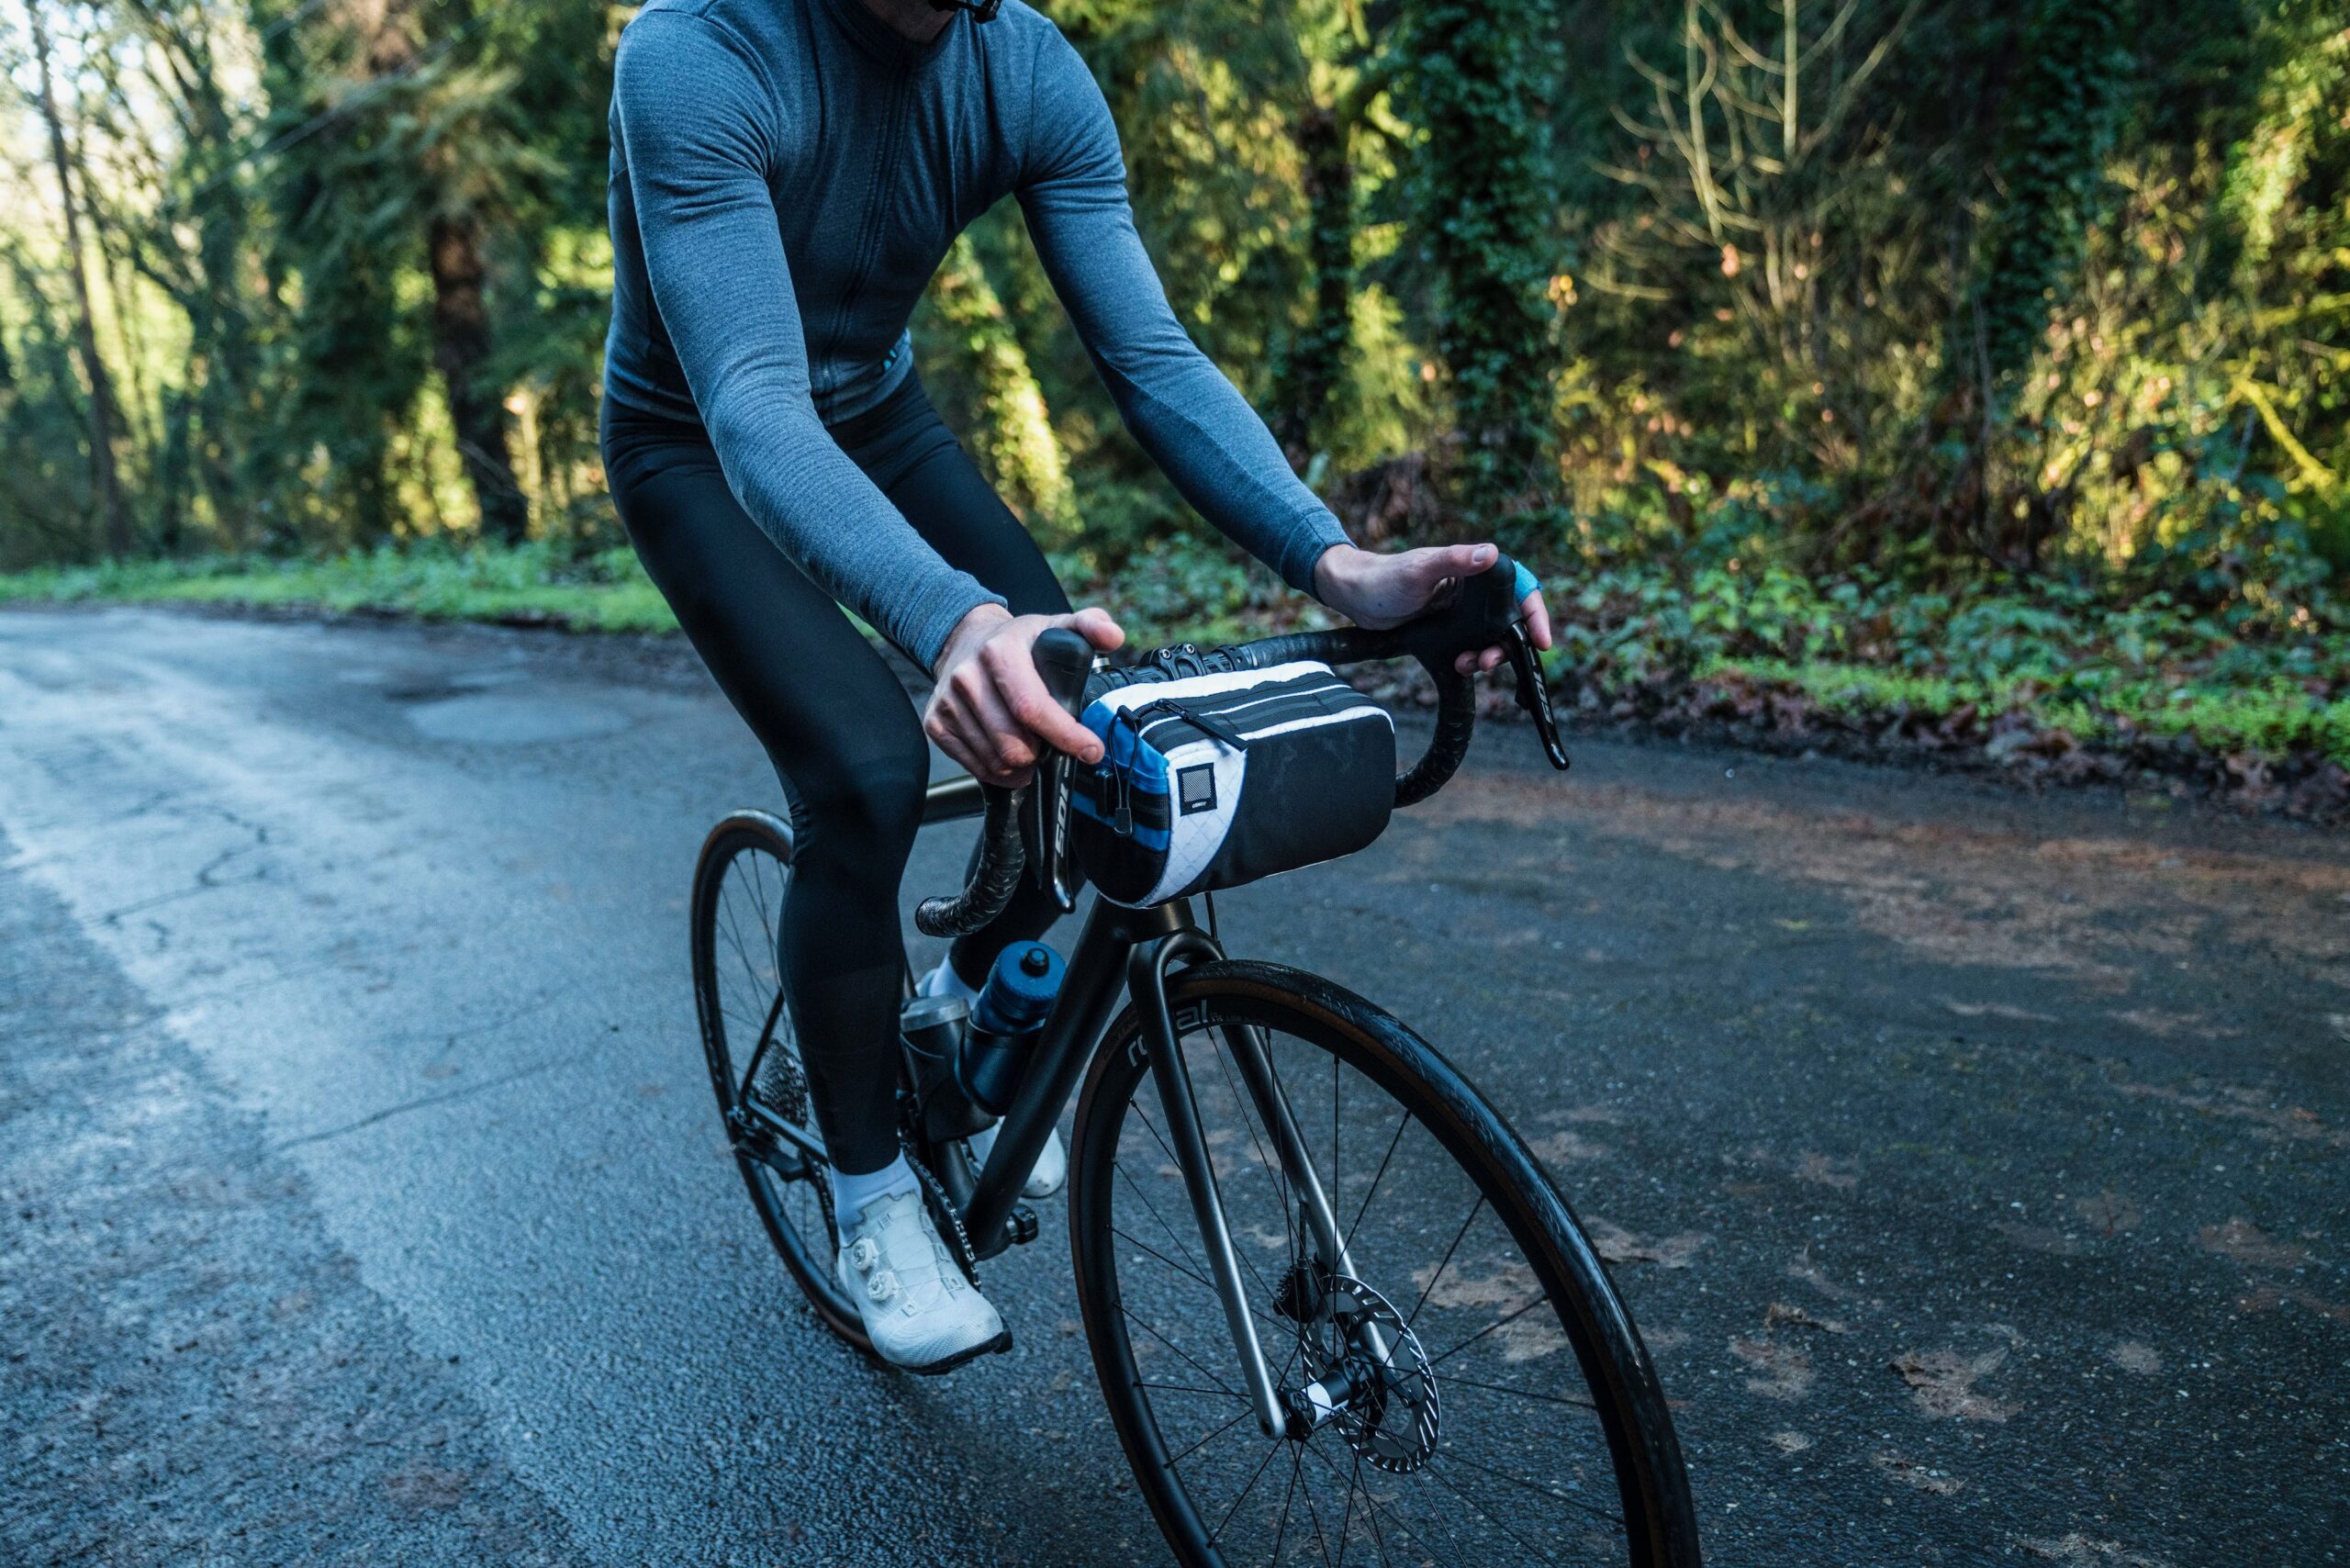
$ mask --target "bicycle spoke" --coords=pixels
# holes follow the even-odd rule
[[[1595,1411],[1596,1406],[1593,1402],[1480,1382],[1461,1377],[1457,1374],[1449,1374],[1443,1381],[1447,1386],[1460,1386],[1511,1394],[1525,1399],[1560,1405],[1588,1411]]]
[[[1583,1501],[1526,1478],[1517,1476],[1466,1458],[1454,1450],[1448,1449],[1438,1457],[1447,1462],[1460,1464],[1533,1492],[1591,1515],[1621,1530],[1620,1520]],[[1433,1459],[1427,1472],[1436,1474]]]
[[[1441,1354],[1431,1358],[1428,1363],[1431,1370],[1460,1350],[1510,1324],[1548,1299],[1546,1293],[1461,1340]]]
[[[1284,1235],[1289,1238],[1289,1262],[1293,1268],[1297,1261],[1298,1247],[1292,1232],[1293,1222],[1291,1218],[1286,1169],[1278,1168],[1267,1154],[1254,1121],[1249,1114],[1249,1103],[1242,1095],[1233,1078],[1225,1049],[1216,1048],[1214,1054],[1228,1092],[1234,1098],[1236,1108],[1256,1150],[1260,1168],[1265,1172],[1278,1209],[1282,1214]],[[1268,1051],[1266,1068],[1268,1077],[1276,1079]]]
[[[1299,1445],[1292,1444],[1292,1470],[1290,1484],[1286,1493],[1270,1562],[1270,1568],[1280,1568],[1281,1553],[1292,1507],[1302,1464],[1302,1457],[1294,1450]]]
[[[1432,1462],[1420,1472],[1435,1479],[1462,1501],[1479,1518],[1486,1521],[1526,1552],[1538,1554],[1543,1562],[1552,1562],[1555,1559],[1527,1542],[1500,1519],[1491,1518],[1480,1506],[1448,1477],[1440,1473]]]
[[[1315,1505],[1313,1486],[1309,1483],[1305,1489],[1305,1501],[1319,1552],[1326,1568],[1329,1568],[1332,1562],[1326,1540],[1324,1536],[1317,1509]]]
[[[1206,1396],[1214,1395],[1222,1396],[1229,1395],[1231,1392],[1202,1388],[1192,1385],[1166,1383],[1136,1378],[1134,1386],[1192,1394]]]
[[[1164,1137],[1150,1121],[1147,1114],[1137,1102],[1130,1107],[1166,1155],[1169,1164],[1180,1170],[1181,1162],[1176,1157]],[[1254,1264],[1246,1249],[1237,1246],[1232,1249],[1269,1301],[1274,1294]],[[1181,1236],[1169,1226],[1169,1234]]]
[[[1128,1187],[1165,1231],[1177,1248],[1184,1251],[1187,1260],[1204,1271],[1205,1264],[1192,1254],[1184,1237],[1161,1213],[1130,1171],[1113,1155],[1113,1161],[1114,1174],[1124,1178]]]
[[[1281,1444],[1269,1444],[1266,1455],[1218,1522],[1215,1528],[1208,1533],[1212,1542],[1216,1539],[1254,1487],[1257,1482],[1274,1457],[1281,1452]]]
[[[1482,1191],[1435,1271],[1423,1288],[1411,1314],[1405,1319],[1405,1326],[1408,1329],[1415,1325],[1418,1315],[1445,1271],[1466,1233],[1484,1206],[1485,1199]]]
[[[745,980],[753,995],[757,995],[761,989],[756,971],[750,959],[743,943],[735,917],[731,888],[721,899],[725,917],[728,936],[744,973]]]
[[[1395,1132],[1359,1209],[1342,1241],[1342,1249],[1350,1250],[1352,1240],[1376,1193],[1404,1131],[1413,1119],[1412,1113],[1406,1108],[1399,1117]]]
[[[1391,1504],[1382,1504],[1377,1495],[1365,1487],[1362,1494],[1375,1529],[1377,1515],[1383,1509],[1393,1525],[1407,1537],[1425,1545],[1432,1545],[1422,1531],[1414,1529]],[[1309,1442],[1303,1446],[1335,1473],[1338,1473],[1336,1462]],[[1446,1532],[1448,1539],[1458,1544],[1459,1539],[1448,1527]]]
[[[1208,1369],[1146,1322],[1136,1316],[1120,1303],[1119,1307],[1121,1315],[1169,1349],[1208,1381],[1216,1384],[1221,1391],[1234,1398],[1244,1398],[1241,1394],[1226,1386]]]
[[[754,855],[752,858],[753,866],[753,899],[758,911],[762,933],[772,935],[778,931],[777,922],[768,910],[765,891],[765,857]]]
[[[1183,1460],[1202,1449],[1208,1443],[1230,1429],[1241,1420],[1250,1418],[1253,1415],[1252,1409],[1245,1408],[1168,1460],[1169,1468],[1179,1466]]]
[[[1360,1483],[1362,1455],[1357,1451],[1353,1467],[1348,1480],[1347,1503],[1337,1531],[1339,1542],[1339,1568],[1343,1568],[1344,1560],[1348,1546],[1348,1532],[1352,1520],[1355,1498]]]
[[[1181,1266],[1133,1236],[1113,1225],[1113,1234],[1213,1293],[1220,1294],[1212,1281]],[[1248,1308],[1250,1315],[1259,1321],[1274,1327],[1286,1336],[1292,1333],[1294,1326],[1276,1318],[1251,1305]]]

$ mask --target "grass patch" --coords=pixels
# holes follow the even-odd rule
[[[2207,689],[2154,682],[2119,683],[2104,687],[2094,700],[2059,696],[2029,678],[1991,682],[1822,662],[1722,658],[1698,671],[1699,681],[1730,675],[1799,691],[1824,711],[1860,721],[1906,712],[1939,718],[1970,707],[1986,713],[2020,712],[2084,742],[2114,743],[2137,733],[2161,736],[2186,735],[2209,751],[2278,756],[2305,750],[2350,766],[2350,698],[2321,699],[2295,682],[2280,678],[2249,689]]]
[[[381,549],[313,559],[277,560],[257,557],[210,557],[39,569],[0,577],[0,602],[203,603],[408,615],[434,621],[545,622],[587,631],[666,633],[677,629],[667,607],[628,549],[616,549],[576,560],[535,543],[514,549]]]

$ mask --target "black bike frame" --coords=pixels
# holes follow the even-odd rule
[[[1001,1253],[1016,1239],[1012,1221],[1026,1177],[1091,1063],[1122,996],[1131,1001],[1144,1025],[1139,1047],[1147,1052],[1172,1146],[1256,1415],[1267,1437],[1282,1436],[1295,1418],[1273,1376],[1259,1336],[1165,992],[1171,967],[1221,958],[1223,950],[1195,921],[1187,899],[1143,909],[1125,908],[1096,896],[1088,911],[1060,986],[1013,1102],[1002,1118],[995,1143],[959,1210],[973,1249],[981,1259]],[[1270,1130],[1326,1270],[1345,1276],[1353,1272],[1334,1215],[1259,1033],[1251,1027],[1228,1026],[1223,1031],[1261,1124]],[[958,778],[934,787],[925,801],[925,823],[979,815],[983,801],[975,779]]]

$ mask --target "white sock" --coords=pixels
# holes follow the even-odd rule
[[[844,1229],[853,1224],[861,1208],[878,1198],[914,1192],[918,1186],[917,1178],[902,1153],[890,1165],[876,1172],[852,1175],[834,1170],[830,1177],[837,1221]]]
[[[917,985],[917,994],[923,996],[952,995],[969,1002],[976,1000],[981,988],[964,980],[955,969],[949,958],[942,958],[938,965],[925,975]]]

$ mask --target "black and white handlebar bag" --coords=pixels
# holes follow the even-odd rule
[[[1379,837],[1393,812],[1395,741],[1391,715],[1318,661],[1297,661],[1261,670],[1219,673],[1116,687],[1089,704],[1080,718],[1105,745],[1100,765],[1071,767],[1071,836],[1087,875],[1108,900],[1136,908],[1226,888],[1355,852]]]

